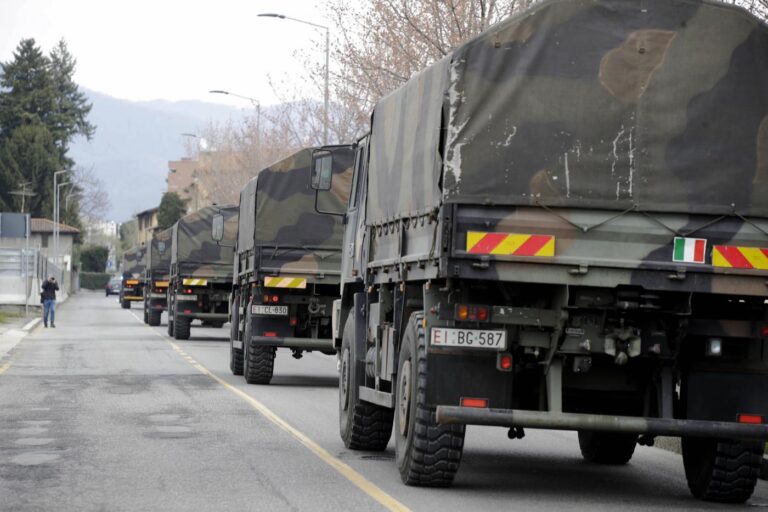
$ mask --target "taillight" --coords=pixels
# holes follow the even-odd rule
[[[186,294],[192,294],[193,292],[193,290],[191,289],[184,289],[183,293]]]
[[[513,359],[511,354],[504,353],[500,353],[497,358],[497,369],[501,371],[511,371],[513,364]]]
[[[465,407],[480,408],[488,408],[488,399],[482,398],[476,398],[462,397],[460,401],[461,406]]]
[[[749,414],[739,414],[737,417],[738,422],[744,424],[763,424],[764,420],[763,416],[759,415]]]
[[[461,321],[472,321],[487,322],[489,319],[489,309],[487,306],[471,305],[458,304],[455,308],[455,319]]]
[[[768,338],[768,325],[766,325],[762,327],[760,331],[762,337]]]
[[[272,303],[276,303],[279,301],[279,297],[276,295],[271,295],[273,296],[268,295],[264,295],[263,298],[263,303],[267,304]]]
[[[279,301],[279,297],[277,295],[273,295],[272,298],[271,297],[273,303],[277,303]]]

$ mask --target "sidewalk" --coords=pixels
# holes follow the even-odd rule
[[[0,324],[0,360],[9,352],[30,332],[41,322],[41,317],[36,315],[32,315],[27,317],[22,316],[9,318],[7,322]]]

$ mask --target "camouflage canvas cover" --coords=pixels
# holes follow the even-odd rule
[[[121,262],[121,269],[122,275],[129,275],[132,277],[140,277],[143,273],[146,266],[146,247],[144,246],[130,248],[123,254]]]
[[[373,196],[415,195],[414,207],[399,197],[396,204],[369,203],[369,219],[382,220],[423,208],[442,192],[443,201],[492,205],[545,205],[584,208],[636,209],[643,211],[768,216],[768,28],[743,10],[718,3],[693,0],[558,0],[544,2],[495,26],[464,45],[378,105],[373,116],[374,129],[389,116],[435,115],[434,99],[442,102],[445,137],[442,172],[423,165],[423,178],[402,187],[396,162],[380,166],[378,140],[372,139],[371,184],[392,192],[369,194]],[[444,75],[446,87],[435,97],[427,79],[430,72]],[[399,151],[407,141],[392,130],[384,147]],[[421,149],[437,156],[440,146],[431,139]]]
[[[245,187],[241,196],[242,217],[238,247],[240,253],[257,245],[266,249],[261,261],[273,269],[302,273],[339,272],[341,263],[340,253],[343,240],[343,227],[340,216],[318,213],[315,207],[316,192],[311,186],[311,164],[313,148],[306,148],[264,169]],[[333,177],[331,190],[317,192],[317,207],[320,211],[333,212],[344,212],[347,204],[351,185],[354,153],[350,146],[330,146],[325,148],[333,153]]]
[[[182,218],[172,227],[172,241],[171,264],[176,266],[176,274],[189,275],[202,277],[231,278],[234,253],[233,247],[236,237],[238,217],[238,208],[234,205],[205,207]],[[224,236],[219,245],[212,237],[212,219],[218,212],[224,216]]]
[[[172,227],[166,230],[155,232],[153,235],[149,251],[147,253],[147,270],[162,274],[167,274],[170,268],[172,237]]]

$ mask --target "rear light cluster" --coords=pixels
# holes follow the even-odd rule
[[[460,401],[461,406],[465,407],[480,408],[488,408],[488,399],[484,398],[480,398],[462,397]]]
[[[762,337],[767,338],[768,338],[768,325],[764,325],[760,330],[761,334]]]
[[[737,418],[738,422],[744,424],[764,424],[764,417],[760,415],[750,414],[739,414]]]
[[[278,303],[280,298],[276,295],[269,295],[265,294],[263,297],[263,303],[267,304],[272,303]]]
[[[183,292],[185,294],[192,294],[193,292],[193,290],[188,288],[189,289],[184,289]]]
[[[473,305],[457,304],[455,308],[455,319],[459,321],[472,321],[485,322],[489,321],[490,315],[488,306]]]

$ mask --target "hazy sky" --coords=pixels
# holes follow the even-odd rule
[[[312,58],[323,59],[323,31],[288,20],[256,17],[261,12],[275,12],[327,25],[321,0],[152,0],[0,0],[0,61],[8,61],[21,38],[33,37],[46,52],[61,38],[65,38],[78,63],[76,79],[81,85],[116,97],[134,100],[166,99],[170,100],[193,99],[243,106],[249,102],[207,93],[211,89],[223,89],[260,99],[265,105],[279,101],[269,85],[267,73],[280,80],[301,70],[301,63],[294,55],[295,51],[309,52]]]

